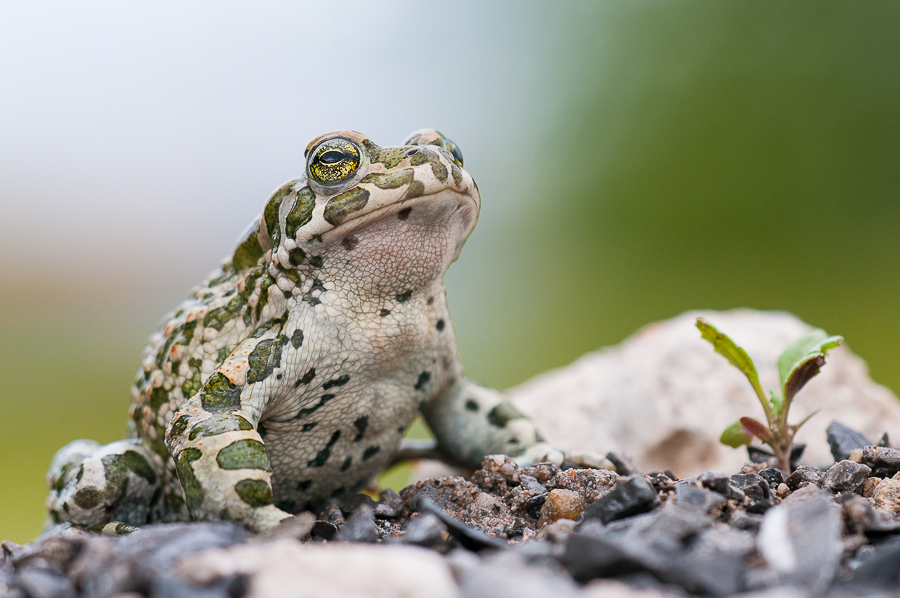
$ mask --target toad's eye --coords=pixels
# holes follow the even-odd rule
[[[360,153],[354,144],[347,140],[338,138],[324,141],[314,152],[308,166],[310,175],[316,180],[322,183],[332,183],[341,181],[353,175],[359,167],[360,161]]]

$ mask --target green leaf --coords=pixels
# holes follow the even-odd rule
[[[797,392],[810,380],[818,374],[821,368],[825,363],[825,356],[828,350],[838,346],[844,339],[839,336],[828,336],[822,329],[816,329],[805,335],[793,343],[783,352],[778,361],[779,372],[783,383],[783,394],[785,402],[789,403]]]
[[[746,432],[743,425],[740,421],[736,421],[727,427],[723,432],[720,438],[720,442],[733,448],[737,448],[743,445],[749,444],[752,440],[752,436]]]
[[[797,339],[788,346],[778,358],[778,369],[782,386],[786,385],[791,372],[798,363],[802,361],[812,353],[819,353],[836,346],[842,341],[842,337],[829,337],[825,331],[817,328],[810,331]],[[831,344],[836,338],[837,342]]]
[[[746,352],[738,346],[727,336],[719,331],[711,324],[703,318],[698,317],[696,324],[703,338],[712,344],[716,352],[724,356],[729,362],[743,373],[750,382],[765,410],[768,418],[771,413],[771,408],[760,386],[756,369],[752,361]]]
[[[776,416],[780,416],[783,405],[783,399],[774,393],[776,392],[770,389],[769,392],[770,396],[769,400],[774,412]]]

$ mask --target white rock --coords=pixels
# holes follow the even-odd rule
[[[776,360],[785,347],[812,327],[788,313],[739,309],[725,312],[702,311],[688,312],[670,320],[649,325],[618,345],[590,353],[570,365],[539,376],[509,391],[514,404],[536,421],[543,435],[556,446],[573,451],[619,452],[632,459],[637,467],[646,472],[668,468],[683,478],[706,471],[736,472],[747,459],[746,450],[727,447],[717,441],[724,427],[746,415],[764,421],[762,409],[746,378],[702,339],[694,324],[701,315],[746,350],[756,365],[763,389],[780,389]],[[843,346],[830,351],[820,374],[798,393],[791,408],[789,421],[794,424],[816,409],[821,409],[800,431],[795,441],[808,443],[802,460],[819,466],[832,463],[824,428],[835,419],[876,441],[886,430],[894,437],[900,437],[900,403],[890,391],[869,379],[866,363]]]
[[[267,544],[243,544],[224,549],[212,549],[180,559],[177,568],[178,575],[196,585],[204,585],[234,574],[247,575],[249,584],[247,598],[339,598],[365,596],[371,598],[459,598],[459,591],[447,563],[435,552],[413,547],[340,543],[332,544],[310,543],[302,544],[294,540],[284,539]]]

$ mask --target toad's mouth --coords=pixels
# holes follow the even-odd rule
[[[413,198],[396,200],[377,206],[368,207],[349,217],[338,225],[317,235],[316,240],[324,244],[340,241],[351,235],[361,233],[367,229],[392,218],[398,219],[398,223],[424,221],[429,223],[432,227],[444,224],[458,227],[461,240],[465,240],[471,232],[477,221],[480,206],[477,198],[470,194],[446,188],[445,189]]]

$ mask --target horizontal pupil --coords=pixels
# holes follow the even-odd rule
[[[337,163],[343,160],[347,157],[344,153],[336,150],[331,150],[326,152],[320,157],[320,161],[326,164],[332,164]]]

